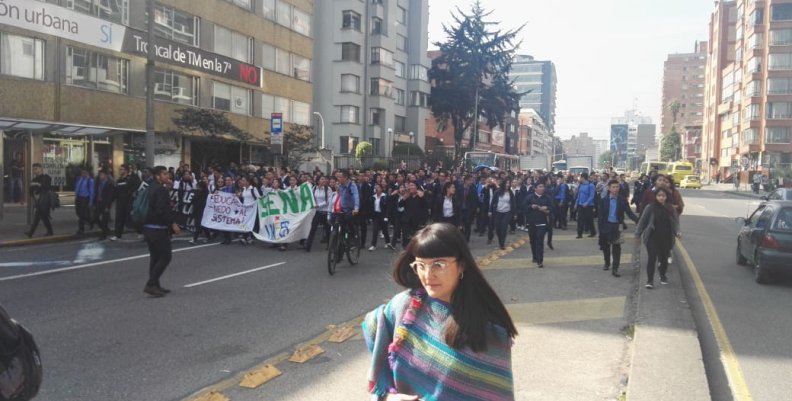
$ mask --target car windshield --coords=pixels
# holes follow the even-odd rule
[[[792,232],[792,208],[782,208],[779,212],[777,217],[772,227],[772,230],[777,231]]]
[[[699,177],[697,176],[686,176],[686,180],[691,181],[698,181],[699,179]]]

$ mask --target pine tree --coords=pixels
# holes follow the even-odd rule
[[[490,30],[499,23],[484,21],[491,13],[484,10],[479,1],[473,3],[469,16],[457,8],[456,13],[452,12],[453,24],[449,26],[443,25],[447,38],[445,42],[437,42],[441,55],[434,60],[429,74],[433,85],[431,93],[431,109],[437,121],[438,130],[444,130],[450,125],[454,131],[454,161],[459,162],[464,132],[476,124],[479,116],[486,118],[490,129],[502,124],[504,117],[513,112],[519,112],[519,100],[524,93],[517,92],[514,88],[514,81],[509,79],[508,75],[519,43],[515,44],[515,39],[523,27],[503,32],[497,29]],[[470,148],[479,140],[471,135]]]

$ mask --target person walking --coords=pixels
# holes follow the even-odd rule
[[[473,222],[476,218],[478,210],[479,202],[478,194],[474,185],[474,178],[470,175],[465,175],[461,188],[456,191],[458,199],[459,198],[461,225],[466,241],[469,242],[471,235]]]
[[[169,190],[166,188],[171,185],[167,168],[163,166],[156,166],[152,171],[154,179],[148,189],[149,206],[148,211],[143,227],[144,237],[148,246],[150,259],[149,264],[149,277],[143,291],[153,297],[163,297],[171,291],[161,286],[160,279],[172,259],[172,246],[170,237],[171,233],[180,234],[180,227],[173,221]]]
[[[655,266],[659,263],[660,284],[668,284],[667,274],[668,260],[675,238],[682,238],[679,226],[679,220],[676,212],[669,201],[671,194],[666,188],[658,188],[655,192],[655,199],[651,204],[647,205],[643,212],[636,228],[636,239],[640,239],[646,247],[648,256],[647,267],[647,281],[645,287],[649,289],[654,288]]]
[[[545,184],[540,181],[534,187],[534,192],[529,195],[525,201],[523,208],[526,210],[529,227],[529,234],[533,261],[539,268],[543,268],[544,242],[545,235],[548,229],[549,219],[553,205],[553,200],[545,192]]]
[[[490,229],[488,232],[488,245],[492,244],[493,236],[493,228],[497,235],[500,249],[505,250],[505,243],[508,227],[512,217],[512,213],[516,212],[516,197],[510,187],[512,183],[508,180],[501,180],[501,184],[497,190],[493,192],[492,199],[489,208]]]
[[[556,192],[554,198],[554,204],[556,220],[555,223],[555,228],[563,230],[567,230],[567,216],[569,204],[569,196],[570,198],[569,186],[564,181],[563,177],[560,173],[556,179]]]
[[[88,222],[93,229],[90,208],[94,201],[95,187],[94,179],[90,175],[90,171],[84,167],[80,169],[80,176],[76,179],[75,186],[75,211],[78,218],[78,228],[77,235],[82,235],[85,231],[85,224]]]
[[[53,231],[50,218],[52,206],[51,181],[51,177],[43,172],[42,164],[38,163],[34,163],[32,169],[34,176],[30,185],[29,192],[32,198],[31,200],[34,206],[34,218],[29,230],[24,233],[28,238],[32,238],[40,221],[43,223],[46,229],[45,237],[53,235]]]
[[[119,240],[122,236],[127,223],[129,219],[129,215],[134,197],[140,185],[140,179],[137,175],[130,172],[130,166],[126,165],[122,165],[119,169],[119,177],[114,186],[115,214],[115,221],[114,234],[108,238],[112,241]]]
[[[368,372],[368,390],[377,400],[450,400],[485,399],[491,401],[514,401],[513,378],[511,364],[511,348],[517,330],[504,305],[485,278],[472,255],[464,237],[457,227],[446,223],[437,223],[428,226],[417,233],[394,264],[393,277],[395,282],[407,289],[367,315],[362,324],[363,336],[368,349],[372,354]]]
[[[323,237],[320,243],[325,243],[329,237],[330,229],[328,222],[328,215],[329,211],[328,206],[332,204],[332,198],[333,191],[328,185],[328,178],[323,176],[317,180],[317,185],[313,186],[312,191],[315,201],[315,206],[316,212],[312,219],[311,226],[308,237],[305,242],[305,251],[310,253],[317,229],[321,224],[323,231]]]
[[[202,225],[202,222],[206,205],[208,201],[209,192],[208,187],[208,178],[207,178],[197,182],[194,192],[192,207],[192,214],[194,225],[193,238],[188,242],[194,245],[198,243],[200,234],[203,233],[205,237],[205,243],[212,239],[212,235],[210,230]]]
[[[357,218],[360,231],[360,244],[361,248],[365,248],[368,229],[368,221],[373,217],[374,201],[374,187],[369,181],[368,175],[364,173],[359,176],[358,186],[358,190],[360,198],[360,210]]]
[[[578,217],[577,238],[582,238],[583,231],[589,231],[589,237],[596,237],[596,228],[594,227],[593,214],[594,205],[596,194],[595,195],[596,189],[594,185],[588,181],[588,174],[584,172],[580,175],[576,205],[578,210]]]
[[[611,270],[611,274],[615,277],[621,277],[618,272],[620,265],[621,251],[621,247],[624,241],[619,228],[626,227],[624,220],[624,215],[627,214],[632,221],[637,222],[638,218],[632,211],[626,199],[622,196],[621,192],[623,187],[619,181],[615,180],[611,180],[608,184],[608,196],[600,201],[598,221],[600,233],[599,242],[604,258],[604,265],[603,270]]]
[[[386,247],[390,242],[390,237],[388,227],[388,219],[387,215],[389,199],[389,196],[383,192],[383,188],[381,184],[374,184],[374,193],[372,196],[373,201],[372,206],[373,206],[372,215],[373,225],[371,245],[368,249],[370,252],[376,250],[379,236],[381,233],[385,241]]]
[[[441,190],[442,196],[434,207],[434,215],[437,216],[435,222],[443,222],[451,224],[459,228],[461,223],[460,212],[460,207],[459,198],[456,197],[456,186],[451,182],[446,182]]]
[[[101,230],[100,240],[103,240],[107,238],[109,231],[110,212],[114,199],[114,193],[115,191],[113,182],[105,171],[99,171],[98,180],[96,183],[95,195],[95,203],[93,204],[94,216],[94,221],[97,221]]]
[[[406,248],[410,240],[415,233],[425,222],[428,206],[427,199],[424,191],[418,190],[417,186],[414,182],[410,182],[407,186],[407,196],[399,201],[404,210],[401,217],[401,232],[402,246]]]

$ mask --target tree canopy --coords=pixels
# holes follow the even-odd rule
[[[674,128],[670,133],[664,135],[661,141],[660,156],[660,161],[678,161],[681,156],[681,140],[680,136]]]
[[[503,126],[504,117],[513,112],[519,112],[519,100],[524,93],[517,92],[514,88],[514,81],[508,77],[518,44],[514,42],[522,27],[504,32],[497,28],[498,23],[485,20],[492,13],[483,9],[479,0],[475,0],[471,8],[470,14],[466,14],[458,8],[452,14],[453,23],[449,26],[444,24],[443,28],[447,37],[445,42],[436,42],[441,55],[433,61],[429,75],[432,82],[432,88],[430,100],[432,112],[437,120],[438,129],[443,130],[450,126],[454,131],[455,160],[459,161],[460,152],[465,132],[477,122],[479,117],[485,117],[489,127]],[[471,149],[478,138],[473,137],[468,145]]]
[[[318,149],[315,145],[313,132],[310,126],[295,124],[290,124],[285,132],[283,136],[283,164],[293,169],[299,169],[301,164],[307,161],[311,158],[311,154],[315,153]]]
[[[216,138],[223,138],[228,135],[235,139],[245,141],[251,138],[247,132],[235,126],[226,115],[224,112],[209,109],[195,108],[184,108],[176,111],[177,115],[171,119],[181,134],[198,134],[205,137]]]

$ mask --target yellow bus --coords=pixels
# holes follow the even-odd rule
[[[655,171],[659,174],[667,174],[667,163],[655,161],[656,162],[645,162],[641,164],[640,173],[648,175],[653,171]]]
[[[667,169],[667,175],[673,178],[674,183],[679,184],[686,176],[691,175],[695,175],[693,163],[682,161],[680,162],[675,162],[668,164]]]

